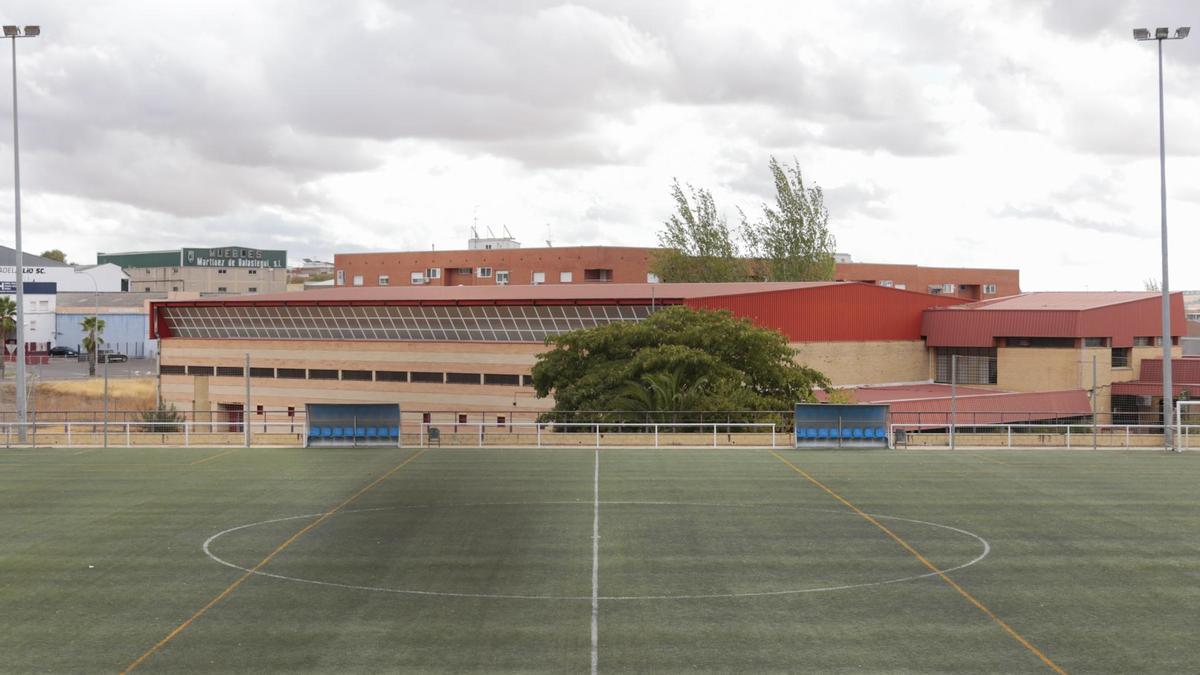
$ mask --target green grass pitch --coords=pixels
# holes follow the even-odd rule
[[[1028,451],[958,452],[575,449],[271,449],[137,449],[87,450],[0,450],[0,672],[259,672],[1054,672],[1194,672],[1200,659],[1200,455],[1147,452]]]

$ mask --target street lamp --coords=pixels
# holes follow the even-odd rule
[[[23,255],[21,237],[20,181],[19,160],[17,79],[16,56],[16,38],[35,37],[40,34],[40,26],[25,26],[24,31],[14,25],[4,25],[2,35],[12,41],[12,74],[13,122],[15,235],[14,240],[15,255],[14,259],[16,306],[16,350],[15,354],[16,376],[16,399],[18,430],[18,442],[26,443],[27,401],[27,393],[25,387],[26,374],[23,292]]]
[[[1162,268],[1162,337],[1163,359],[1163,408],[1164,444],[1168,450],[1174,450],[1172,359],[1172,345],[1170,311],[1168,241],[1165,164],[1165,138],[1162,45],[1163,40],[1176,40],[1186,38],[1190,32],[1190,27],[1181,27],[1177,29],[1174,37],[1170,37],[1170,29],[1166,27],[1157,27],[1153,36],[1148,29],[1140,28],[1133,30],[1134,39],[1138,41],[1156,40],[1158,44],[1158,92],[1159,114],[1160,166],[1160,193]]]

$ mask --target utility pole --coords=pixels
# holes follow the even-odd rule
[[[955,430],[957,414],[956,396],[957,380],[957,364],[958,354],[951,354],[951,416],[949,430],[949,435],[950,449],[953,450],[956,448]]]
[[[245,359],[244,375],[245,387],[245,402],[243,415],[244,439],[244,446],[249,449],[251,442],[250,418],[251,410],[251,388],[250,365],[250,354],[246,352]]]

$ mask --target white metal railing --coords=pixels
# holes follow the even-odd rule
[[[251,422],[249,436],[244,422],[212,421],[155,422],[149,421],[75,421],[71,422],[31,422],[23,424],[12,422],[0,423],[0,432],[5,448],[17,445],[75,446],[120,446],[149,445],[151,437],[158,437],[160,445],[190,447],[193,443],[210,444],[215,440],[222,440],[224,445],[235,444],[246,445],[257,436],[290,436],[302,443],[306,428],[287,422]]]
[[[1105,447],[1155,447],[1166,443],[1163,424],[1043,424],[1025,423],[972,424],[933,431],[928,423],[893,423],[889,425],[891,447],[911,444],[923,447],[952,447],[952,443],[964,444],[962,437],[968,437],[972,447],[1014,447],[1014,438],[1038,436],[1061,438],[1066,448]],[[1177,443],[1182,448],[1189,448],[1190,435],[1200,435],[1200,425],[1176,425]],[[945,443],[926,443],[918,441],[945,436]],[[1135,445],[1134,440],[1161,439],[1159,443],[1142,443]],[[1004,442],[979,443],[1001,435]],[[1118,446],[1110,442],[1114,438],[1121,441]],[[1018,446],[1030,447],[1019,442]]]
[[[427,447],[431,440],[441,442],[447,435],[442,427],[447,426],[456,428],[448,435],[460,438],[470,433],[475,439],[478,447],[486,446],[486,437],[512,437],[519,434],[518,430],[525,430],[525,435],[533,435],[536,448],[567,444],[547,442],[556,439],[578,441],[590,435],[595,447],[602,447],[603,436],[616,434],[653,436],[653,448],[660,448],[663,435],[685,435],[698,441],[703,438],[704,442],[689,443],[688,446],[706,446],[719,447],[720,436],[725,435],[729,441],[733,436],[770,435],[770,448],[777,448],[778,436],[776,423],[754,423],[720,422],[713,423],[595,422],[519,422],[492,425],[484,423],[454,423],[447,425],[422,421],[419,431],[418,446]],[[458,432],[457,427],[467,427],[468,433]],[[430,431],[437,429],[437,437],[431,439]],[[573,442],[568,445],[578,446],[583,443]],[[763,442],[760,447],[768,447]]]

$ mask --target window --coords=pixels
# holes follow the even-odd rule
[[[244,377],[244,371],[242,367],[218,366],[216,369],[216,375],[226,377]]]
[[[390,279],[388,275],[379,275],[378,280],[378,286],[388,286],[390,283]]]
[[[451,270],[455,275],[469,276],[473,273],[473,268],[469,267],[461,267],[457,268],[452,268]]]
[[[896,284],[894,287],[901,290],[906,290],[907,288],[906,284]]]
[[[407,371],[375,371],[375,381],[400,382],[408,382],[408,375]]]
[[[354,286],[363,286],[363,275],[354,275],[352,282]]]
[[[248,287],[247,291],[251,293],[253,293],[257,292],[257,287]]]
[[[997,293],[997,289],[996,284],[983,284],[983,293],[988,295],[992,295]]]
[[[253,378],[275,378],[275,368],[254,367],[250,367],[250,376]]]
[[[942,293],[948,294],[954,293],[955,285],[951,283],[947,283],[942,285]]]
[[[496,420],[496,427],[504,427],[506,422],[506,416],[497,416]]]
[[[151,290],[151,288],[150,287],[146,287],[143,289],[147,292],[150,292]]]
[[[532,284],[534,285],[545,284],[545,272],[533,272],[532,277]]]
[[[879,286],[891,288],[894,287],[894,282],[891,280],[882,280],[878,282]]]
[[[975,384],[997,384],[997,361],[995,348],[936,348],[936,363],[935,382],[940,383]]]
[[[221,275],[227,274],[228,270],[226,269],[218,269],[217,272],[220,276]]]
[[[483,278],[488,278],[492,277],[493,271],[491,267],[479,267],[477,270],[477,276]]]
[[[1113,348],[1111,358],[1111,368],[1127,368],[1131,367],[1131,348]]]
[[[609,282],[612,278],[612,269],[600,269],[584,269],[584,282]]]
[[[467,414],[459,414],[458,417],[458,423],[462,424],[466,424],[468,422],[468,418]]]
[[[440,279],[442,270],[439,268],[428,268],[425,273],[425,277],[428,279]]]
[[[422,414],[422,422],[426,424],[430,424],[431,422],[431,413],[426,412]]]
[[[1153,346],[1156,342],[1156,338],[1147,336],[1138,336],[1133,338],[1133,347],[1140,347]]]
[[[484,374],[484,385],[520,386],[520,375],[512,374]]]
[[[28,321],[28,323],[30,331],[36,331],[37,327],[37,322],[34,318]]]
[[[173,286],[171,290],[173,291],[177,291],[180,289],[176,286]]]
[[[248,270],[248,272],[249,275],[255,275],[257,274],[257,270],[253,269]]]
[[[257,415],[261,416],[264,415],[264,406],[260,404],[256,406],[256,411]]]
[[[561,283],[572,283],[573,279],[573,272],[560,272],[559,279]]]
[[[1098,337],[1085,337],[1083,340],[1083,347],[1087,347],[1100,348],[1108,346],[1108,338]]]
[[[413,371],[411,374],[411,382],[416,383],[443,383],[444,381],[443,373],[437,372]]]
[[[295,408],[294,406],[291,406],[287,407],[287,414],[289,418],[294,418],[295,416]]]
[[[1063,337],[1010,337],[1004,339],[1004,346],[1009,347],[1033,347],[1063,349],[1069,349],[1075,346],[1075,338]]]
[[[496,284],[501,285],[507,285],[509,282],[509,271],[505,270],[499,270],[495,272],[495,278]]]
[[[192,365],[187,367],[188,374],[195,376],[212,376],[214,370],[212,366],[196,366]]]
[[[459,384],[478,385],[481,381],[480,374],[473,373],[448,372],[446,375],[446,383],[451,384]]]
[[[344,279],[344,270],[337,270],[336,272],[335,279],[336,285],[341,286],[345,284]]]
[[[410,272],[410,283],[414,285],[419,285],[425,283],[425,278],[423,272]]]
[[[276,372],[278,378],[285,379],[305,379],[306,375],[305,369],[301,368],[278,368]]]
[[[341,370],[341,380],[366,381],[372,381],[372,371],[368,370]]]
[[[331,369],[308,369],[308,378],[315,380],[338,380],[338,371]]]
[[[656,283],[660,283],[660,278],[656,274],[652,273],[647,273],[646,278],[646,283],[650,283],[652,284]]]
[[[217,292],[219,293],[223,293],[227,292],[227,287],[217,287]],[[149,288],[147,288],[147,291],[149,291]]]
[[[186,367],[182,365],[173,365],[161,364],[159,370],[160,374],[169,375],[181,375],[186,374]]]
[[[38,300],[38,309],[44,311],[49,309],[49,304],[48,300]]]

